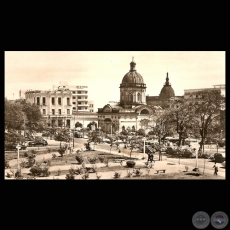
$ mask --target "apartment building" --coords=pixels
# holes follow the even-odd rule
[[[89,107],[89,112],[94,112],[94,102],[92,101],[88,101]]]
[[[69,85],[68,82],[60,82],[60,84],[58,85],[53,85],[53,90],[58,89],[67,89],[71,91],[72,93],[72,111],[75,112],[93,112],[93,108],[92,103],[93,105],[93,101],[90,101],[90,105],[89,106],[88,91],[88,86],[83,86]]]

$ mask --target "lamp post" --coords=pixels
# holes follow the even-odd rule
[[[18,143],[16,147],[17,149],[17,156],[18,154],[17,159],[17,169],[19,170],[20,169],[19,166],[19,149],[21,149],[20,145]]]

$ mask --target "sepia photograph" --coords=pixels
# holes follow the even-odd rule
[[[226,180],[225,156],[226,152],[225,84],[226,70],[226,51],[221,51],[4,51],[5,85],[4,110],[4,159],[5,163],[4,176],[5,180]]]

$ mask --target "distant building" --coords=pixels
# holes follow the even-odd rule
[[[90,100],[88,102],[89,106],[88,109],[89,107],[89,112],[94,112],[94,102]]]
[[[58,85],[53,85],[53,90],[58,89],[67,89],[71,91],[72,93],[72,104],[73,104],[72,108],[73,112],[90,112],[90,109],[92,112],[92,108],[93,107],[89,108],[88,89],[88,86],[82,86],[70,85],[66,82],[60,82],[60,84]],[[93,103],[93,101],[91,101],[91,106]]]
[[[165,85],[164,83],[163,87],[160,92],[159,96],[146,96],[146,99],[147,105],[152,106],[150,107],[158,106],[162,107],[164,109],[170,107],[171,100],[172,98],[174,99],[178,98],[179,99],[183,99],[183,96],[175,96],[175,94],[170,82],[169,81],[168,73],[167,73]]]
[[[128,129],[132,129],[139,130],[142,126],[141,122],[145,119],[148,119],[150,115],[156,111],[146,104],[146,98],[145,94],[146,90],[146,84],[145,84],[142,76],[135,69],[136,64],[133,60],[130,64],[130,68],[129,72],[125,74],[120,85],[120,103],[111,103],[106,105],[102,108],[98,108],[98,125],[104,132],[109,133],[121,132],[123,128]]]

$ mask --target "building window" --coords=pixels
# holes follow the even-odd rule
[[[78,110],[81,110],[81,107],[78,107]]]
[[[87,107],[85,107],[85,110],[87,110]]]
[[[81,99],[81,97],[78,97],[78,99]]]
[[[47,114],[46,113],[46,109],[43,109],[43,115]]]
[[[70,120],[69,119],[65,120],[67,121],[66,126],[70,127]]]
[[[73,98],[74,99],[76,99],[75,95]]]
[[[70,98],[67,98],[67,105],[70,105]]]
[[[61,105],[61,98],[59,96],[58,100],[58,104]]]
[[[196,98],[198,98],[198,95],[196,95]]]
[[[37,97],[37,105],[40,105],[40,97]]]
[[[78,104],[81,104],[81,102],[78,102]]]
[[[47,104],[46,103],[46,98],[44,97],[43,96],[42,101],[43,105]]]
[[[73,91],[73,94],[77,93],[75,92],[77,91]]]
[[[76,107],[73,107],[73,110],[76,110]]]
[[[130,93],[128,97],[129,101],[133,101],[133,95],[131,94]]]
[[[52,109],[52,115],[55,115],[55,109]]]
[[[52,105],[56,104],[55,103],[55,98],[53,96],[51,100],[52,100]]]
[[[67,114],[70,114],[70,109],[67,109]]]
[[[124,94],[122,92],[121,99],[122,101],[125,100]]]
[[[76,104],[76,102],[73,102],[73,104]]]
[[[81,91],[78,91],[77,94],[81,94]]]
[[[58,109],[59,116],[61,113],[61,109]]]
[[[55,126],[55,120],[52,120],[52,127]]]
[[[137,101],[140,101],[140,93],[138,93],[137,96]]]

